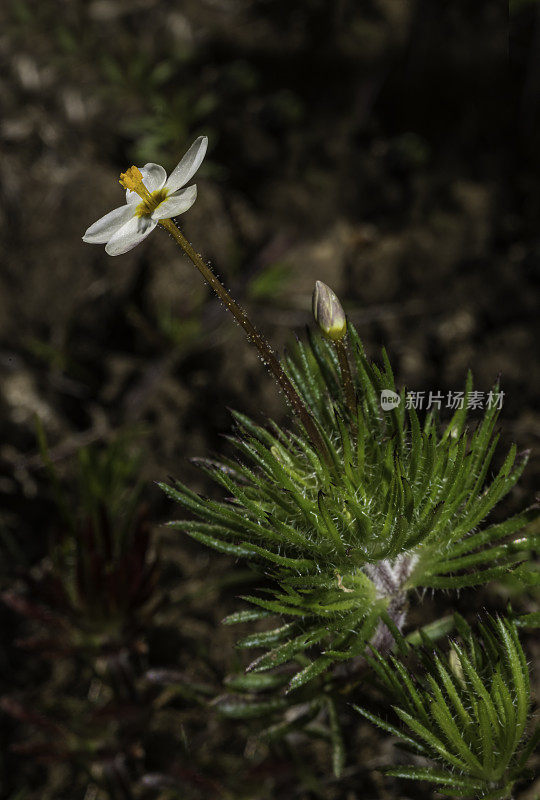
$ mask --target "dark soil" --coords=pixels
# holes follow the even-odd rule
[[[132,252],[114,259],[80,239],[89,224],[124,201],[117,175],[130,164],[156,160],[170,170],[197,135],[209,135],[209,153],[197,178],[199,200],[180,222],[185,232],[280,352],[311,323],[311,292],[317,278],[335,289],[373,358],[386,347],[400,388],[448,393],[462,389],[469,367],[478,390],[487,393],[499,374],[505,391],[499,463],[511,442],[531,452],[530,465],[500,515],[534,502],[540,470],[539,254],[540,8],[534,0],[514,3],[508,61],[508,12],[502,4],[379,0],[291,3],[284,0],[171,2],[167,0],[6,0],[0,11],[0,233],[3,251],[0,278],[0,534],[5,542],[1,586],[45,557],[59,519],[36,443],[35,415],[41,420],[60,479],[70,492],[77,450],[130,434],[143,457],[139,477],[166,561],[163,580],[179,603],[149,636],[149,665],[193,669],[193,657],[216,682],[238,666],[237,630],[218,625],[224,615],[242,606],[236,598],[253,578],[239,566],[159,527],[177,513],[155,484],[172,474],[197,490],[213,491],[189,458],[231,452],[223,434],[231,431],[230,407],[263,419],[287,420],[287,410],[258,357],[172,241],[160,229]],[[379,769],[396,756],[390,742],[356,719],[346,720],[349,760],[343,780],[332,779],[326,746],[301,739],[273,750],[255,740],[256,727],[224,720],[199,708],[182,709],[184,733],[173,740],[156,730],[145,746],[144,769],[156,773],[174,761],[185,797],[351,800],[430,797],[426,787],[383,779]],[[79,786],[73,794],[59,765],[50,772],[7,748],[24,730],[6,718],[0,769],[0,798],[93,798]],[[25,626],[14,612],[1,608],[3,648],[0,652],[1,691],[22,693],[47,670],[13,645]],[[503,585],[427,602],[413,621],[420,624],[455,607],[471,615],[482,607],[504,608],[511,590]],[[540,644],[526,636],[532,661]],[[516,796],[533,800],[539,784]],[[517,599],[532,609],[534,598]]]

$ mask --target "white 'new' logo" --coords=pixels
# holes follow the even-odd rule
[[[385,411],[391,410],[399,405],[401,401],[401,397],[395,392],[386,388],[385,390],[381,391],[381,396],[380,400],[382,409]]]

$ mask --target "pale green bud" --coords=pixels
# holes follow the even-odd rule
[[[316,281],[312,301],[312,305],[313,315],[319,327],[324,335],[331,340],[337,341],[343,338],[346,333],[346,319],[344,311],[339,300],[334,292],[325,284],[320,281]]]
[[[459,682],[463,685],[465,685],[465,679],[462,666],[461,661],[457,653],[454,649],[451,649],[449,653],[449,664],[452,671],[455,676]]]

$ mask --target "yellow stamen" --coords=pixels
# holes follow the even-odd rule
[[[153,200],[153,196],[143,182],[143,176],[140,170],[136,166],[132,166],[126,170],[126,172],[121,174],[119,181],[122,186],[127,190],[135,192],[143,201],[149,210],[153,210],[156,206]]]
[[[143,182],[143,176],[139,169],[135,166],[132,166],[126,170],[126,172],[121,174],[119,181],[126,190],[137,191],[138,186]]]

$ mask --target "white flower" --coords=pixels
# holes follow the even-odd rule
[[[188,210],[196,200],[197,188],[195,184],[182,189],[199,168],[206,152],[208,141],[206,136],[197,139],[192,145],[167,179],[165,168],[157,164],[149,163],[140,169],[131,166],[121,177],[120,182],[126,189],[126,204],[110,212],[89,227],[82,238],[86,242],[96,244],[106,244],[105,251],[112,256],[118,255],[128,252],[147,237],[162,219],[169,219]]]

